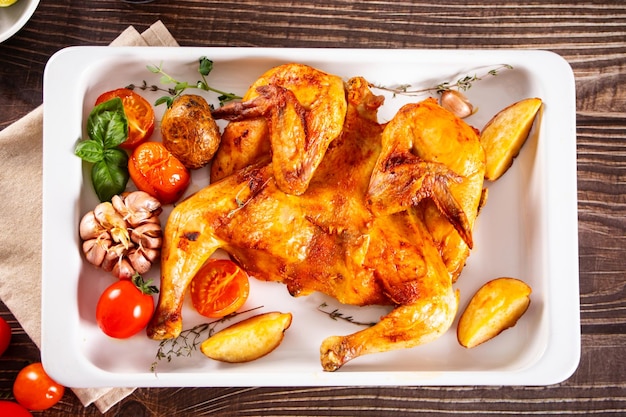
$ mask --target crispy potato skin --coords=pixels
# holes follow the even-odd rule
[[[189,169],[197,169],[207,165],[211,161],[219,146],[221,138],[218,127],[211,114],[211,108],[203,97],[189,94],[178,97],[165,112],[161,124],[161,131],[165,147]]]
[[[507,329],[514,326],[522,315],[527,311],[530,301],[531,288],[521,280],[513,278],[503,277],[489,281],[478,290],[472,298],[459,320],[457,331],[457,337],[460,344],[465,347],[472,348],[481,344],[491,339]]]
[[[292,313],[269,312],[257,315],[232,325],[213,335],[201,344],[200,350],[209,358],[228,363],[235,363],[248,362],[262,357],[270,353],[280,345],[284,337],[284,332],[291,326],[292,318]]]

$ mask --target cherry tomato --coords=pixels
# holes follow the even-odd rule
[[[245,302],[249,294],[249,279],[247,273],[232,261],[221,259],[210,259],[199,271],[192,280],[190,284],[190,291],[192,303],[195,309],[201,314],[207,317],[214,318],[220,318],[232,313],[239,309]]]
[[[0,357],[6,351],[10,343],[11,337],[12,336],[11,329],[9,325],[4,318],[0,317]]]
[[[10,401],[0,400],[0,416],[23,417],[32,417],[32,414],[18,403]]]
[[[159,142],[145,142],[137,147],[133,152],[129,160],[128,166],[130,177],[139,189],[148,193],[155,197],[163,204],[169,204],[178,200],[186,190],[191,180],[191,176],[188,169]]]
[[[65,388],[48,376],[40,362],[36,362],[29,365],[22,369],[18,374],[14,382],[13,389],[13,393],[16,400],[20,405],[29,410],[34,411],[38,411],[45,410],[54,406],[64,395]]]
[[[120,280],[109,286],[100,297],[96,307],[96,320],[101,330],[110,337],[121,339],[128,338],[136,334],[146,327],[154,311],[154,302],[152,294],[159,291],[148,283],[144,283],[140,275],[136,275],[130,280]]]
[[[126,88],[115,89],[101,94],[97,99],[95,105],[97,105],[114,98],[119,97],[122,101],[125,113],[128,120],[129,134],[127,139],[120,147],[127,149],[132,149],[150,137],[154,131],[155,115],[153,108],[148,101],[138,94],[131,90]]]

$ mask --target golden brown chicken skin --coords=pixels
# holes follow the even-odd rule
[[[302,64],[290,63],[273,68],[265,73],[251,86],[241,102],[218,109],[213,113],[214,117],[232,121],[225,129],[220,147],[212,163],[211,178],[216,181],[271,155],[275,179],[281,190],[291,194],[302,194],[307,188],[312,176],[323,158],[329,144],[341,133],[346,111],[346,102],[343,80],[339,77]]]
[[[177,206],[171,214],[165,227],[160,298],[147,334],[154,339],[175,338],[182,329],[181,307],[185,291],[193,276],[216,249],[223,248],[250,273],[260,279],[283,282],[294,297],[318,291],[332,296],[343,303],[362,305],[390,305],[395,307],[374,326],[351,335],[331,337],[321,342],[320,359],[324,370],[333,371],[361,355],[415,346],[435,339],[445,332],[453,322],[458,304],[448,267],[441,255],[452,235],[471,245],[471,229],[476,213],[467,213],[481,197],[482,177],[477,196],[469,196],[478,184],[447,166],[446,155],[429,150],[430,160],[420,153],[418,141],[407,144],[398,134],[405,123],[421,123],[434,129],[444,127],[454,133],[454,154],[470,153],[479,171],[481,158],[474,145],[478,140],[475,131],[431,103],[409,107],[387,125],[378,124],[376,115],[382,99],[372,94],[363,78],[354,78],[346,84],[347,107],[340,135],[329,143],[303,193],[285,192],[277,178],[275,161],[266,156],[210,185]],[[261,91],[261,95],[240,105],[239,110],[253,116],[254,124],[263,114],[270,130],[281,123],[276,118],[281,106],[294,106]],[[429,225],[439,223],[447,225],[437,241],[429,230]],[[402,192],[382,185],[386,178],[392,184],[408,181]],[[436,211],[429,214],[427,204],[435,200]],[[277,144],[271,138],[272,156],[276,154]],[[397,150],[404,158],[394,158]],[[389,202],[388,195],[398,197]]]
[[[414,205],[417,200],[422,201],[419,207],[419,213],[433,238],[453,279],[457,279],[463,268],[473,244],[471,233],[475,223],[482,195],[485,166],[484,151],[479,141],[477,130],[438,105],[434,99],[430,98],[421,102],[403,106],[385,129],[382,138],[382,150],[372,175],[369,190],[371,204],[370,208],[376,212],[390,213],[405,210]]]

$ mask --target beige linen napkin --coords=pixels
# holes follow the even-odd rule
[[[8,307],[35,344],[40,347],[41,335],[40,321],[41,291],[41,248],[42,142],[43,104],[21,119],[0,132],[0,235],[0,298]],[[179,46],[162,22],[158,21],[140,35],[131,25],[112,42],[111,46]],[[85,407],[93,403],[103,413],[133,392],[134,388],[114,388],[84,389],[72,389]]]

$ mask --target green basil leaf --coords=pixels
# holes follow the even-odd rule
[[[124,151],[118,148],[113,148],[111,149],[105,149],[103,153],[103,159],[107,165],[112,166],[118,167],[122,169],[127,169],[128,161],[128,154]]]
[[[111,148],[119,145],[127,139],[128,135],[128,121],[124,111],[122,100],[117,97],[100,104],[94,107],[89,116],[87,122],[87,130],[90,138],[102,144],[104,148]]]
[[[128,172],[127,168],[112,165],[108,165],[104,160],[93,165],[91,173],[92,181],[96,193],[100,201],[110,201],[114,195],[120,194],[125,190],[128,179]]]
[[[104,149],[101,143],[97,142],[93,140],[86,140],[78,143],[75,149],[75,155],[88,162],[95,163],[103,159],[103,155]]]

